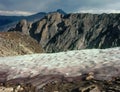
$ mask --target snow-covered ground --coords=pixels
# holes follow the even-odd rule
[[[107,79],[116,76],[120,76],[120,47],[116,47],[116,48],[105,49],[99,50],[101,49],[93,49],[81,50],[77,50],[65,52],[54,53],[50,54],[51,53],[36,54],[20,56],[4,57],[0,57],[0,72],[7,72],[8,76],[7,75],[7,80],[8,80],[21,77],[31,77],[35,76],[39,74],[43,75],[50,74],[62,74],[66,76],[76,76],[81,75],[85,73],[94,72],[94,74],[95,78],[100,79]]]

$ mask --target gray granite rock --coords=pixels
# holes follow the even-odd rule
[[[23,25],[20,30],[19,29],[17,26],[19,26],[22,24],[20,23],[16,26],[16,29],[19,31],[23,31],[21,32],[25,33],[29,32],[30,35],[40,43],[47,53],[48,52],[56,52],[70,50],[78,49],[91,48],[108,48],[113,47],[120,46],[120,14],[79,14],[69,14],[63,15],[59,13],[51,13],[46,16],[39,21],[32,23],[31,27],[28,30],[28,26],[26,26],[26,22],[22,23]]]

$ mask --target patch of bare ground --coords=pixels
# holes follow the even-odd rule
[[[43,50],[39,43],[38,42],[29,36],[21,33],[19,32],[1,32],[0,35],[0,56],[6,56],[21,55],[28,54],[39,53],[43,52]]]

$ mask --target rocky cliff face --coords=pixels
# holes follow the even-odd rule
[[[0,14],[0,31],[5,32],[10,29],[10,28],[15,26],[17,23],[19,21],[23,19],[27,19],[26,20],[31,22],[39,20],[45,16],[47,14],[45,12],[42,12],[28,16],[3,16],[5,15],[1,16]]]
[[[29,22],[25,19],[23,19],[16,24],[15,28],[11,28],[7,31],[9,32],[16,31],[21,32],[26,35],[29,35],[29,31],[31,27],[32,23],[33,22]]]
[[[39,21],[36,22],[32,24],[30,29],[25,32],[26,33],[28,32],[31,36],[39,42],[45,50],[47,52],[54,52],[70,50],[76,49],[93,48],[106,48],[120,46],[120,14],[86,14],[71,14],[63,15],[59,13],[51,13],[46,16]],[[17,25],[16,28],[17,30]]]

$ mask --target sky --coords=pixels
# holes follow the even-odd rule
[[[80,13],[78,12],[89,13],[120,13],[120,0],[0,0],[0,14],[13,15],[29,15],[39,12],[47,12],[54,11],[58,9],[63,9],[65,12],[69,13],[74,12]]]

